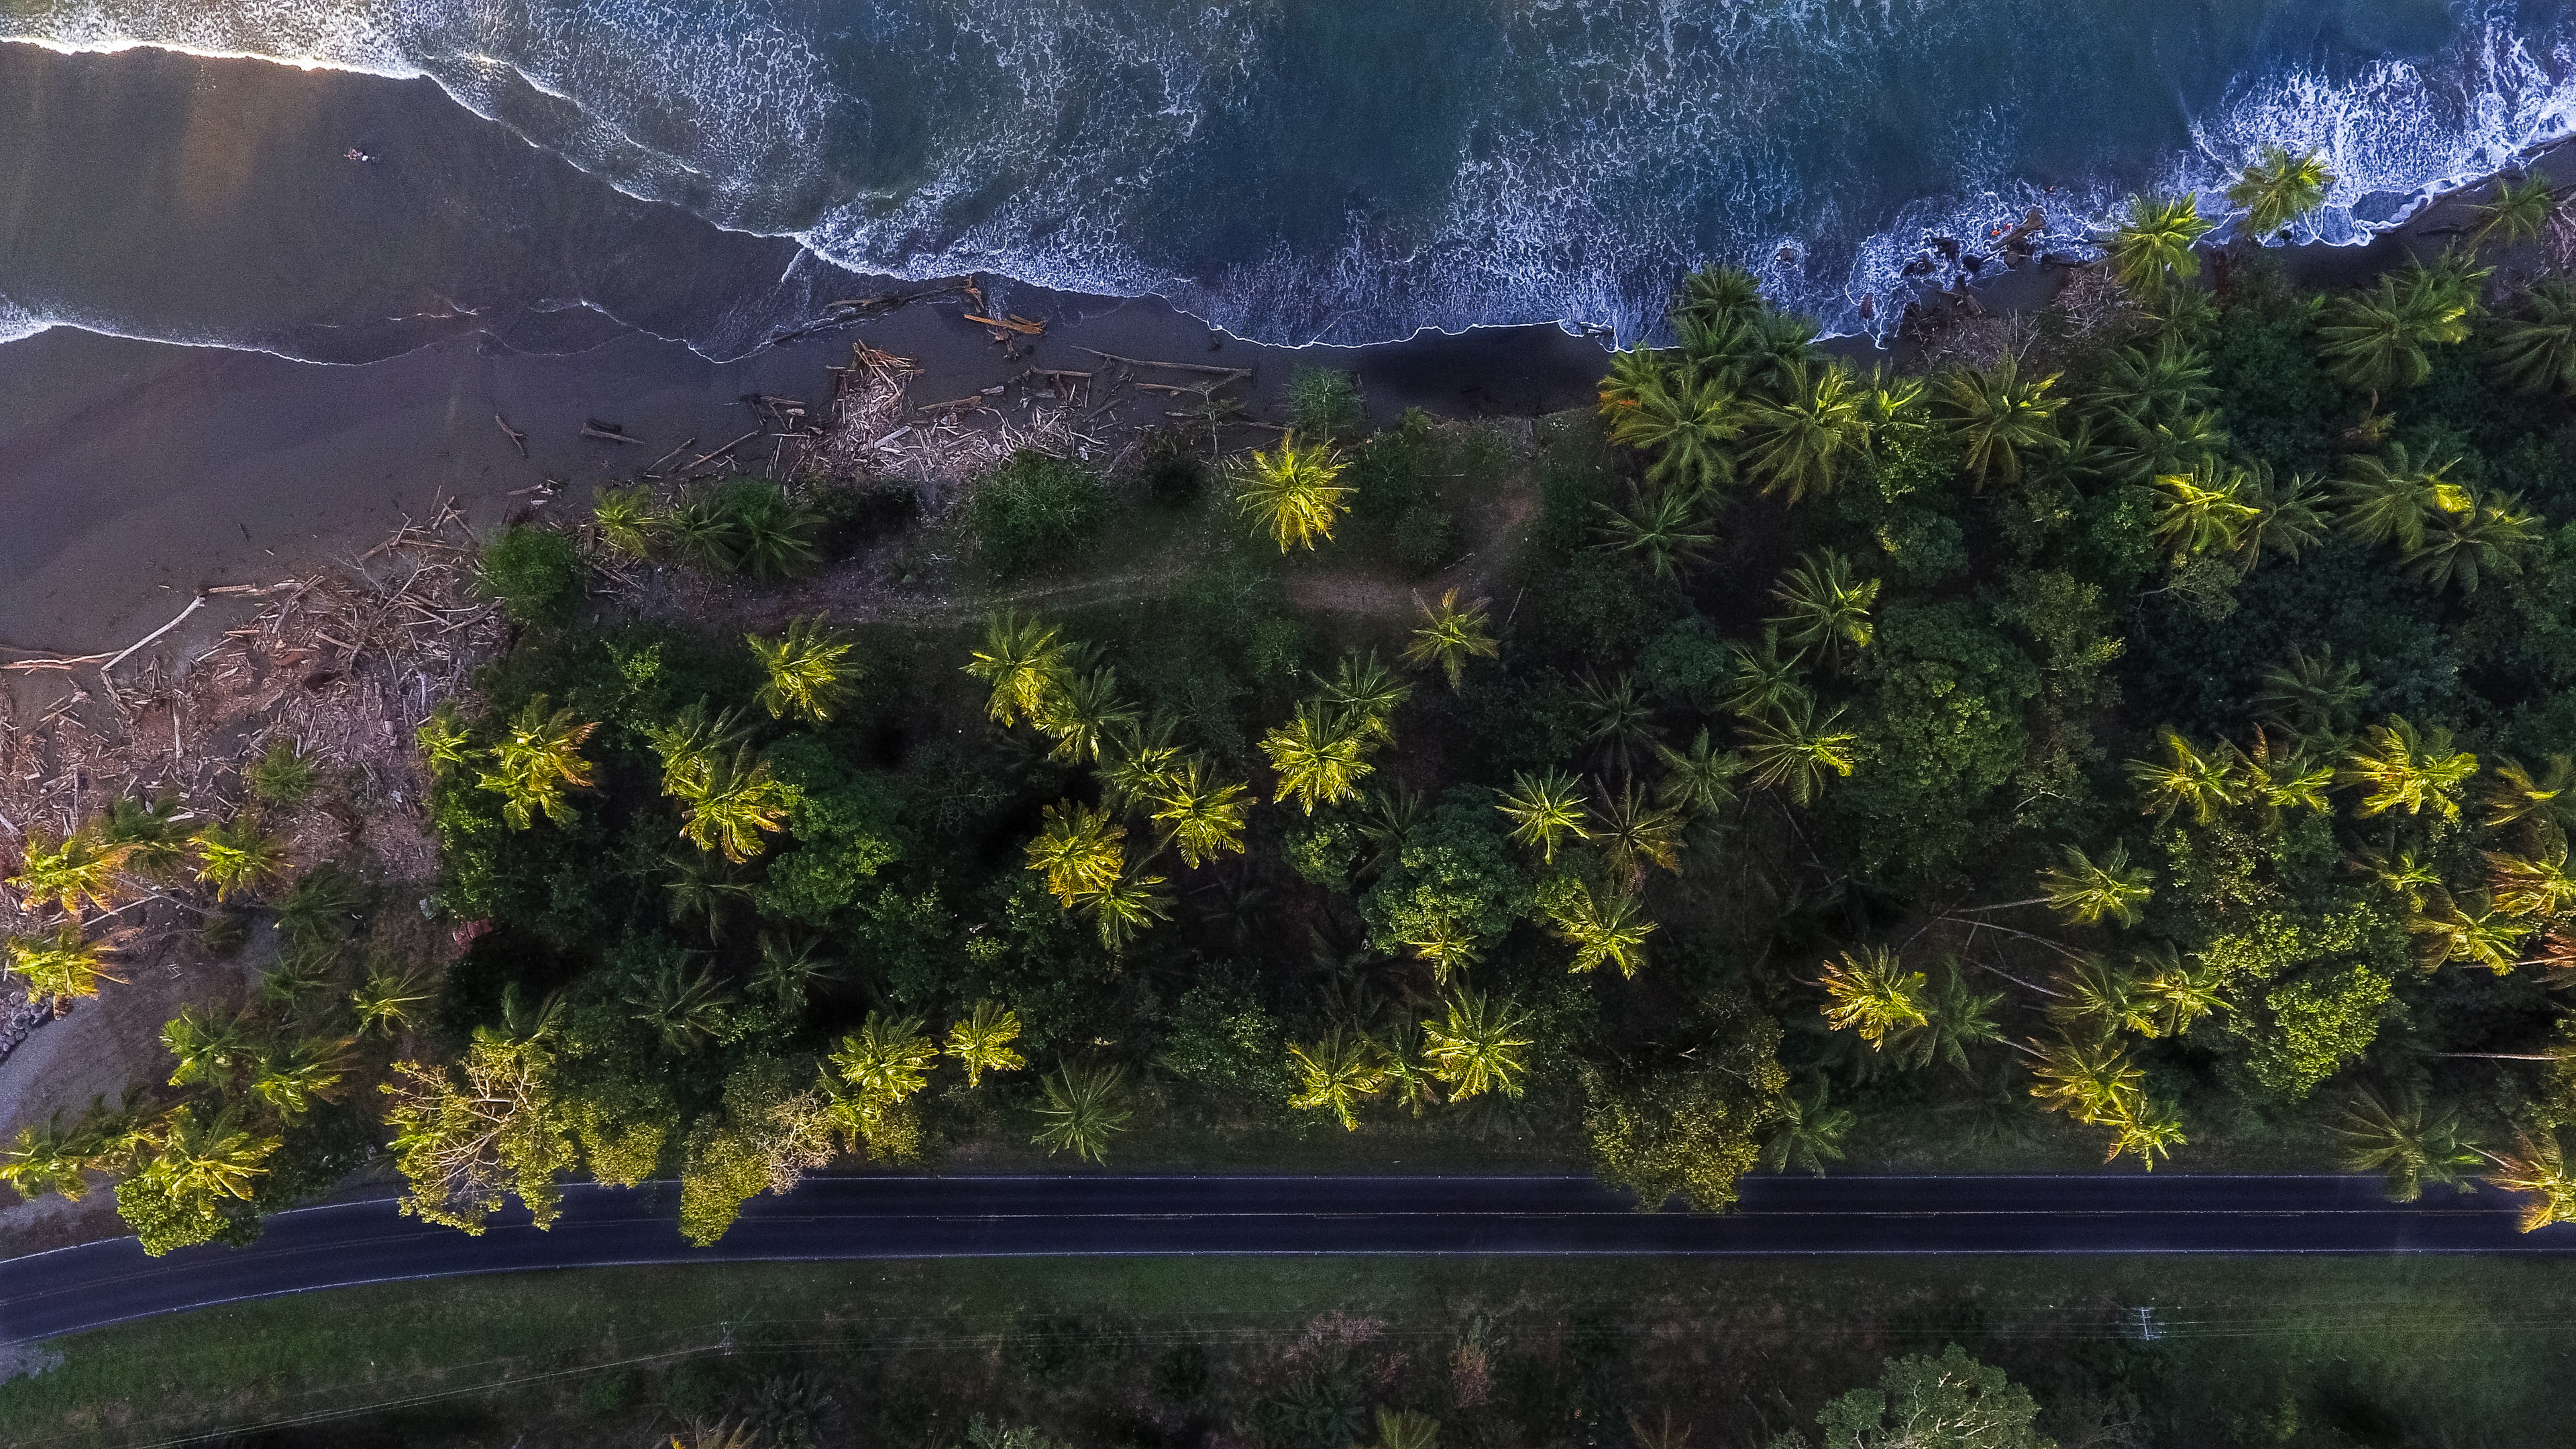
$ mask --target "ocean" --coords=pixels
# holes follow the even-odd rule
[[[2323,149],[2341,179],[2303,238],[2347,243],[2576,124],[2576,10],[2565,4],[2375,0],[1053,0],[0,0],[0,340],[55,326],[351,362],[478,330],[513,348],[577,348],[631,326],[731,359],[881,273],[916,278],[975,271],[1068,291],[1160,296],[1221,328],[1261,342],[1353,344],[1535,321],[1651,338],[1677,274],[1712,258],[1753,268],[1778,300],[1845,334],[1887,325],[1904,268],[1937,236],[1976,246],[2036,205],[2065,253],[2134,190],[2217,189],[2261,142]]]

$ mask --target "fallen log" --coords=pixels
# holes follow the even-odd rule
[[[699,456],[687,465],[685,471],[694,469],[717,457],[725,455],[742,443],[762,434],[763,428],[755,427],[717,449]]]
[[[643,440],[617,432],[586,424],[580,431],[580,436],[601,439],[622,444],[641,445]]]
[[[1077,348],[1103,360],[1133,367],[1150,367],[1204,373],[1248,377],[1252,375],[1253,369],[1130,358],[1103,352],[1086,347]]]
[[[649,473],[697,442],[697,435],[692,435],[681,444],[675,447],[647,466],[644,472]]]
[[[494,415],[495,422],[516,448],[523,460],[528,459],[528,451],[526,443],[526,434],[511,427],[497,411]]]
[[[1044,323],[1030,321],[1015,317],[995,318],[967,312],[965,320],[1031,337],[1043,336],[1045,329]]]

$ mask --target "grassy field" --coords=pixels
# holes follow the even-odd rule
[[[220,1309],[61,1340],[61,1366],[0,1387],[0,1439],[14,1446],[163,1444],[212,1433],[242,1445],[648,1445],[693,1419],[760,1414],[783,1424],[802,1388],[821,1445],[951,1446],[977,1413],[1075,1445],[1148,1449],[1206,1442],[1331,1449],[1362,1439],[1365,1408],[1418,1407],[1443,1420],[1445,1449],[1629,1445],[1670,1417],[1700,1449],[1763,1444],[1840,1391],[1875,1379],[1882,1356],[1961,1344],[2034,1390],[2063,1449],[2125,1445],[2533,1445],[2565,1443],[2560,1390],[2576,1367],[2576,1263],[2436,1258],[1989,1259],[1915,1261],[1590,1259],[1009,1260],[587,1271],[375,1287]]]

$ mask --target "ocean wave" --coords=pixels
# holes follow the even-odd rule
[[[1554,321],[1652,338],[1675,276],[1712,257],[1750,265],[1779,299],[1842,333],[1886,330],[1928,236],[1976,245],[2035,206],[2049,215],[2051,247],[2074,251],[2135,190],[2215,192],[2264,141],[2323,150],[2340,179],[2297,239],[2351,243],[2576,123],[2576,20],[2472,0],[2451,12],[2447,35],[2409,57],[2280,48],[2252,20],[2142,17],[2126,0],[1775,1],[1522,0],[1469,12],[1425,4],[1298,8],[1257,0],[906,0],[853,10],[816,0],[0,0],[0,37],[75,52],[149,47],[434,82],[458,102],[635,198],[679,204],[723,229],[793,239],[839,268],[917,278],[974,269],[1071,291],[1160,296],[1226,330],[1261,341],[1359,343],[1489,324]],[[815,300],[794,277],[721,311],[686,340],[712,357],[747,351]],[[2246,10],[2297,34],[2314,0],[2274,0]]]

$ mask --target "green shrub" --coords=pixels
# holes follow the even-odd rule
[[[1212,471],[1198,450],[1198,439],[1174,429],[1162,429],[1150,436],[1139,451],[1134,476],[1153,501],[1164,506],[1179,506],[1195,500],[1205,489]]]
[[[1076,463],[1024,449],[976,483],[966,518],[977,559],[994,578],[1010,578],[1081,549],[1097,536],[1108,514],[1108,494],[1099,476]]]
[[[244,771],[244,780],[252,796],[264,804],[290,809],[303,804],[319,785],[319,768],[290,742],[279,740],[271,743],[258,760]]]
[[[767,480],[747,479],[732,481],[686,502],[671,514],[664,528],[679,559],[690,565],[713,573],[746,573],[764,582],[794,577],[812,568],[820,560],[815,541],[825,522],[815,510],[791,500],[780,486]]]
[[[1408,508],[1395,522],[1390,537],[1400,560],[1415,573],[1428,573],[1451,561],[1455,544],[1455,531],[1449,517],[1439,509],[1425,504]]]
[[[583,1381],[578,1398],[579,1411],[588,1418],[606,1418],[636,1404],[638,1385],[634,1371],[624,1365],[598,1370]]]
[[[522,625],[557,623],[569,618],[582,598],[582,563],[573,541],[567,536],[522,524],[510,527],[484,549],[478,580],[482,592],[499,601],[512,619]]]
[[[661,1397],[665,1407],[687,1417],[701,1419],[714,1415],[724,1406],[727,1386],[721,1365],[707,1359],[689,1359],[675,1366],[663,1378]]]
[[[1288,390],[1292,420],[1299,432],[1318,438],[1337,436],[1355,431],[1364,423],[1365,407],[1356,378],[1348,372],[1333,369],[1299,367],[1292,376]]]

